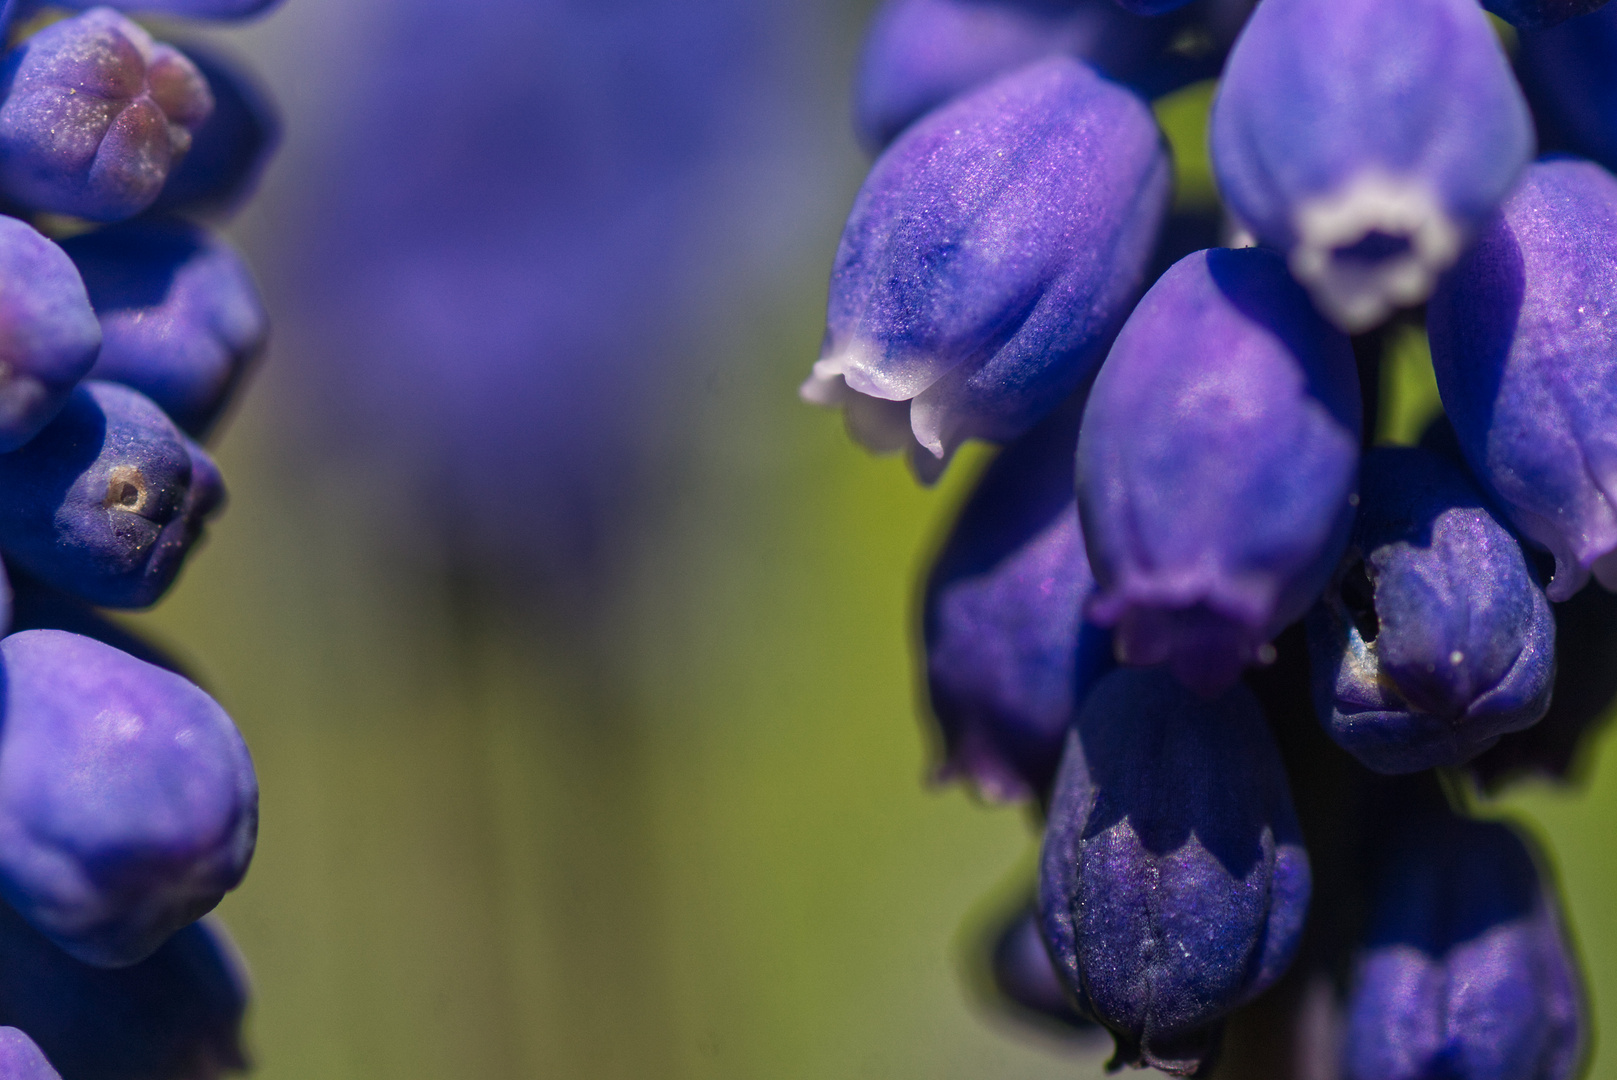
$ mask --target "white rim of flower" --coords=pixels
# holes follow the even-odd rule
[[[1328,194],[1305,201],[1295,212],[1293,223],[1298,240],[1288,259],[1293,274],[1310,292],[1322,312],[1342,330],[1352,333],[1372,328],[1399,307],[1416,304],[1428,298],[1439,276],[1460,254],[1462,233],[1427,182],[1416,178],[1392,176],[1381,172],[1365,172]],[[1373,263],[1358,263],[1338,257],[1337,252],[1361,241],[1375,232],[1408,241],[1407,251]]]

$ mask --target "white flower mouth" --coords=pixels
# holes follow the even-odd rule
[[[1443,208],[1430,186],[1421,180],[1368,171],[1327,195],[1311,199],[1297,209],[1293,222],[1298,241],[1288,257],[1292,273],[1309,291],[1322,313],[1345,332],[1356,333],[1372,328],[1398,308],[1419,303],[1430,295],[1440,274],[1460,256],[1462,232]]]
[[[831,356],[816,362],[809,377],[800,385],[799,396],[805,403],[843,410],[845,424],[850,435],[857,443],[876,454],[891,454],[907,451],[912,470],[922,483],[930,485],[939,478],[952,457],[957,441],[941,430],[942,417],[933,415],[937,410],[927,410],[925,398],[887,399],[855,389],[845,378],[843,356]]]

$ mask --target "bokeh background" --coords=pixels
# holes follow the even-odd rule
[[[968,452],[934,491],[850,446],[834,417],[798,404],[795,391],[819,345],[827,265],[864,166],[846,119],[864,0],[289,0],[266,20],[206,36],[249,60],[283,108],[287,137],[258,197],[230,228],[260,274],[277,327],[272,351],[217,448],[234,500],[169,601],[133,621],[185,657],[237,719],[254,752],[263,792],[260,850],[246,884],[219,908],[253,972],[252,1048],[262,1080],[609,1078],[1093,1077],[1105,1055],[998,1015],[981,997],[981,936],[1029,887],[1035,843],[1023,815],[925,784],[934,749],[916,705],[912,621],[918,575],[984,456]],[[1554,849],[1596,1001],[1596,1034],[1617,1029],[1617,752],[1608,744],[1576,793],[1527,785],[1490,808],[1530,822]],[[1433,404],[1429,365],[1413,335],[1386,376],[1397,395],[1382,436],[1407,442]],[[1159,106],[1179,150],[1183,198],[1206,197],[1195,89]],[[1599,1046],[1592,1075],[1617,1078],[1617,1052]]]

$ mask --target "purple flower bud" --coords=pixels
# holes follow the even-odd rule
[[[49,585],[99,606],[140,607],[154,603],[173,581],[208,517],[224,504],[223,482],[209,456],[182,434],[153,402],[118,384],[91,381],[80,385],[58,417],[22,449],[0,456],[0,548],[9,562]]]
[[[1006,449],[991,465],[959,519],[927,582],[923,614],[930,702],[943,736],[946,758],[940,777],[965,776],[988,798],[1003,802],[1043,795],[1055,775],[1073,713],[1092,683],[1111,666],[1110,634],[1082,620],[1082,611],[1094,590],[1073,492],[1073,454],[1077,436],[1076,409],[1056,415]]]
[[[1050,56],[1069,55],[1090,63],[1110,78],[1158,92],[1216,73],[1216,55],[1197,60],[1165,55],[1169,43],[1185,21],[1143,18],[1123,11],[1113,0],[889,0],[874,15],[861,55],[855,105],[855,123],[862,143],[875,153],[888,144],[913,121],[954,97],[1024,65]]]
[[[1043,932],[1059,974],[1083,1010],[1115,1033],[1118,1064],[1145,1064],[1180,1076],[1195,1073],[1215,1047],[1221,1019],[1271,985],[1288,967],[1299,943],[1310,892],[1310,872],[1281,760],[1255,698],[1242,686],[1212,701],[1191,694],[1162,670],[1122,670],[1098,683],[1079,715],[1058,775],[1042,854],[1040,899]]]
[[[146,31],[109,8],[97,7],[79,16],[50,25],[9,53],[0,72],[5,101],[0,106],[0,192],[34,209],[52,211],[100,221],[115,221],[138,214],[156,199],[174,163],[183,155],[213,107],[207,83],[192,63],[172,47],[155,42]]]
[[[1349,539],[1358,457],[1360,404],[1354,359],[1348,339],[1321,320],[1274,252],[1255,249],[1201,251],[1178,262],[1150,289],[1122,330],[1090,394],[1078,443],[1077,482],[1084,534],[1100,591],[1087,612],[1096,623],[1116,628],[1118,658],[1129,664],[1168,663],[1179,680],[1210,696],[1232,686],[1246,662],[1267,659],[1271,638],[1306,611],[1328,581]]]
[[[1567,20],[1590,13],[1603,6],[1608,0],[1484,0],[1483,6],[1489,11],[1520,29],[1541,29],[1555,26]]]
[[[1593,163],[1561,159],[1534,164],[1504,207],[1432,299],[1427,317],[1438,386],[1458,441],[1474,472],[1524,536],[1549,550],[1556,560],[1549,598],[1563,601],[1583,586],[1592,573],[1611,589],[1617,584],[1617,412],[1617,202],[1617,180]]]
[[[246,368],[260,353],[268,335],[267,316],[247,266],[228,245],[200,229],[177,221],[138,221],[68,239],[63,246],[79,269],[102,328],[103,345],[90,377],[119,383],[137,390],[161,407],[181,430],[194,437],[203,438],[228,403]]]
[[[132,967],[110,970],[87,966],[69,957],[0,904],[0,1022],[25,1030],[63,1074],[73,1080],[210,1080],[247,1067],[241,1044],[241,1025],[247,997],[246,977],[234,949],[222,928],[208,919],[181,930],[150,958]]]
[[[994,990],[1007,1002],[1030,1017],[1056,1024],[1072,1033],[1084,1035],[1099,1034],[1101,1029],[1093,1022],[1077,1013],[1070,1002],[1041,936],[1037,911],[1031,908],[1020,912],[999,934],[993,944],[991,962]]]
[[[174,932],[213,908],[247,871],[257,833],[257,785],[248,751],[227,715],[209,696],[185,679],[88,638],[56,630],[32,630],[0,640],[4,679],[4,718],[0,736],[0,894],[30,922],[74,957],[97,966],[124,966],[146,958]]]
[[[1361,499],[1348,566],[1308,617],[1316,708],[1332,739],[1377,772],[1399,773],[1460,764],[1489,747],[1503,734],[1535,724],[1549,707],[1555,664],[1555,626],[1549,605],[1520,546],[1461,467],[1432,452],[1413,448],[1382,448],[1368,454],[1361,465]]]
[[[1469,763],[1469,770],[1490,790],[1522,775],[1536,775],[1565,782],[1585,773],[1592,738],[1609,720],[1617,700],[1617,595],[1602,589],[1585,589],[1566,602],[1554,605],[1557,656],[1553,692],[1547,714],[1535,725],[1502,738],[1497,745]]]
[[[1583,1051],[1581,990],[1571,949],[1562,932],[1555,898],[1539,880],[1532,855],[1517,833],[1500,823],[1438,818],[1410,828],[1391,854],[1373,903],[1368,933],[1350,996],[1342,1075],[1345,1080],[1566,1080],[1577,1074]]]
[[[918,474],[935,478],[960,442],[972,436],[1001,442],[1020,434],[1072,393],[1092,372],[1138,289],[1166,206],[1170,177],[1161,139],[1146,104],[1075,59],[1062,57],[1039,62],[945,105],[910,127],[877,162],[858,197],[836,255],[822,357],[800,391],[807,402],[844,407],[854,438],[877,452],[909,448]]]
[[[220,55],[188,43],[184,53],[205,77],[215,106],[200,128],[194,132],[191,147],[167,181],[150,210],[155,213],[178,212],[224,215],[233,212],[254,192],[266,163],[281,141],[281,117],[267,93],[245,69]]]
[[[1607,5],[1595,13],[1547,30],[1522,32],[1519,36],[1517,69],[1547,145],[1557,145],[1596,160],[1609,169],[1617,168],[1617,6]]]
[[[39,1049],[25,1033],[13,1027],[0,1027],[0,1076],[8,1080],[61,1080],[60,1074],[53,1068]]]
[[[1395,308],[1420,302],[1511,188],[1534,151],[1532,119],[1497,39],[1475,0],[1263,0],[1231,52],[1210,121],[1213,165],[1227,205],[1260,241],[1286,253],[1290,267],[1329,319],[1350,332],[1370,328]]]
[[[0,279],[7,283],[0,291],[0,453],[15,450],[37,434],[61,408],[71,390],[94,364],[102,336],[79,275],[62,249],[16,218],[0,216]]]

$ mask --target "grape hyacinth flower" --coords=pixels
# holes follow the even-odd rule
[[[1534,151],[1534,124],[1504,54],[1476,0],[1263,0],[1232,50],[1211,117],[1211,149],[1218,182],[1229,209],[1261,241],[1286,253],[1289,266],[1327,316],[1349,333],[1370,329],[1397,307],[1420,303],[1512,186]]]
[[[60,247],[20,220],[0,215],[0,288],[0,454],[17,449],[36,435],[57,414],[74,387],[94,365],[103,338],[79,275]]]
[[[170,175],[148,213],[186,213],[220,217],[236,211],[252,194],[280,140],[281,123],[278,111],[251,74],[226,57],[188,42],[183,51],[206,80],[215,108],[193,134],[190,148]]]
[[[149,956],[176,930],[195,921],[240,882],[252,854],[257,827],[257,786],[247,749],[229,719],[213,700],[185,679],[88,638],[57,630],[32,630],[0,639],[0,672],[4,679],[4,710],[0,720],[0,894],[25,918],[77,959],[99,966],[125,966]]]
[[[1077,484],[1083,529],[1098,588],[1087,614],[1100,625],[1115,627],[1118,657],[1129,664],[1167,663],[1184,683],[1212,696],[1230,687],[1245,664],[1266,659],[1270,640],[1312,605],[1344,551],[1353,517],[1361,408],[1353,357],[1347,339],[1320,319],[1277,255],[1262,249],[1201,251],[1176,263],[1143,298],[1116,341],[1087,401],[1078,445]]]
[[[1117,1064],[1145,1064],[1176,1075],[1194,1075],[1216,1048],[1220,1021],[1281,977],[1298,947],[1310,892],[1310,872],[1282,763],[1255,698],[1240,686],[1210,702],[1188,691],[1161,670],[1117,670],[1097,684],[1076,719],[1056,782],[1041,859],[1040,902],[1044,937],[1063,981],[1084,1013],[1106,1026],[1117,1039]]]
[[[1548,601],[1519,544],[1459,466],[1428,450],[1384,447],[1368,454],[1361,466],[1361,499],[1348,566],[1308,617],[1317,710],[1333,739],[1379,772],[1408,772],[1463,763],[1492,745],[1503,734],[1536,724],[1549,707],[1555,664],[1555,626]]]
[[[1445,409],[1470,467],[1524,536],[1553,553],[1556,569],[1547,590],[1551,600],[1566,600],[1594,576],[1611,589],[1617,584],[1617,374],[1617,179],[1594,163],[1554,159],[1534,165],[1502,211],[1434,297],[1428,312],[1433,362]]]
[[[68,239],[63,245],[79,271],[101,325],[102,346],[89,377],[121,383],[140,392],[163,409],[182,431],[194,438],[206,437],[248,366],[266,344],[268,318],[246,265],[229,246],[197,227],[173,220],[133,222]]]
[[[1161,139],[1143,102],[1073,58],[1044,59],[953,101],[914,124],[881,156],[857,198],[836,255],[822,357],[800,391],[806,402],[845,409],[848,426],[857,440],[879,453],[908,449],[918,476],[935,478],[964,438],[1004,441],[1023,433],[1077,389],[1092,373],[1139,287],[1166,207],[1169,179]]]
[[[988,470],[961,514],[927,582],[923,621],[930,703],[943,737],[945,758],[939,777],[966,776],[987,799],[1006,801],[1042,796],[1054,777],[1072,714],[1094,681],[1110,667],[1110,635],[1082,619],[1084,607],[1095,591],[1078,518],[1073,482],[1073,457],[1077,434],[1077,410],[1065,409],[1004,450]]]

